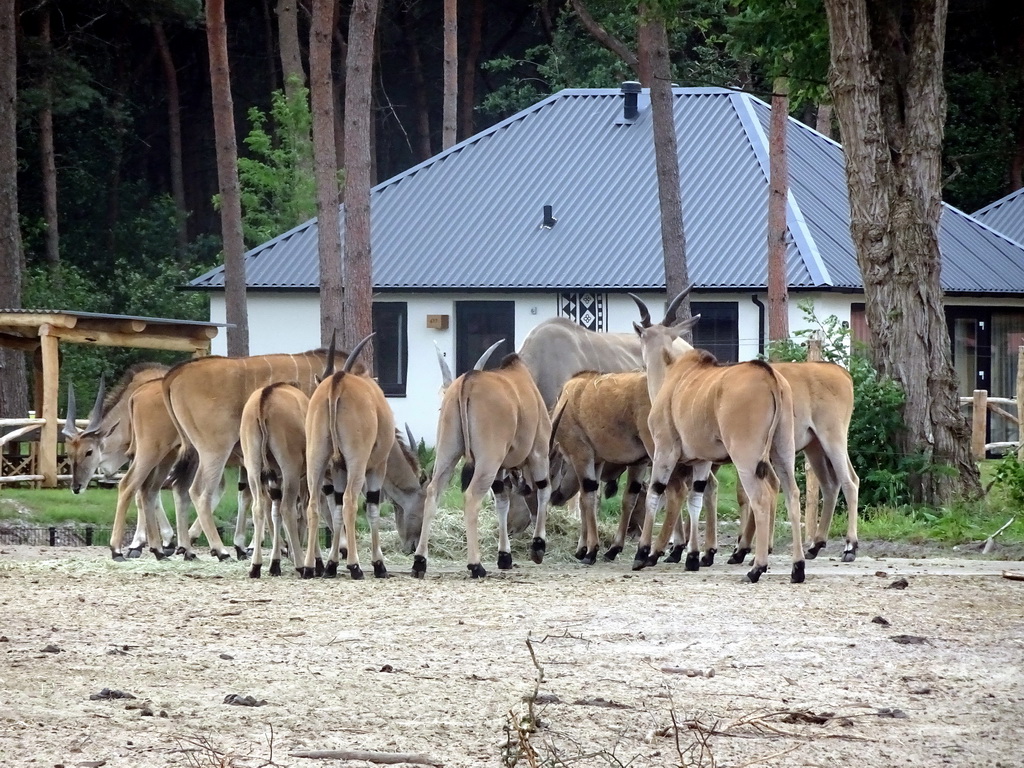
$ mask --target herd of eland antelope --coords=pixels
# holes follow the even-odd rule
[[[840,489],[850,514],[842,560],[853,561],[857,551],[858,478],[848,456],[847,437],[854,404],[850,373],[834,363],[723,363],[684,340],[700,316],[677,322],[676,313],[689,288],[669,302],[663,321],[654,323],[644,302],[630,293],[641,314],[632,334],[593,332],[559,317],[543,322],[527,336],[521,349],[487,369],[491,346],[472,369],[455,379],[438,352],[443,383],[432,477],[420,470],[412,434],[401,435],[382,389],[357,357],[372,335],[362,340],[335,371],[335,347],[296,354],[198,358],[168,368],[154,364],[134,365],[107,394],[102,380],[86,428],[77,427],[72,388],[64,432],[75,494],[83,491],[96,473],[110,475],[129,462],[120,483],[110,548],[114,560],[140,556],[146,544],[157,559],[177,554],[194,559],[193,542],[203,532],[216,558],[230,559],[213,519],[228,464],[240,466],[239,505],[233,542],[237,559],[251,558],[250,577],[261,577],[265,528],[270,514],[271,574],[279,577],[285,549],[300,577],[335,577],[342,557],[353,580],[364,578],[357,551],[356,518],[360,496],[370,525],[373,575],[387,577],[379,534],[379,504],[391,501],[402,551],[413,555],[412,576],[425,576],[431,527],[440,497],[461,462],[469,575],[485,577],[478,541],[478,517],[487,493],[493,494],[498,526],[497,568],[512,568],[510,536],[533,525],[530,559],[544,561],[548,507],[578,495],[581,519],[577,559],[591,566],[598,558],[597,495],[603,481],[613,496],[619,476],[626,474],[619,527],[603,558],[615,559],[633,526],[640,529],[633,570],[685,558],[686,571],[712,565],[717,551],[717,468],[728,462],[736,468],[741,531],[729,563],[741,563],[754,550],[748,581],[757,582],[766,571],[778,493],[783,493],[792,532],[792,582],[805,581],[805,563],[824,548]],[[794,461],[802,450],[820,482],[824,501],[820,518],[802,521]],[[121,550],[128,507],[135,501],[138,526],[126,553]],[[171,527],[158,492],[168,482],[173,490],[176,528]],[[326,564],[317,541],[321,519],[333,534]],[[246,547],[247,508],[251,505],[254,536]],[[705,515],[705,550],[699,548],[698,519]],[[664,520],[656,541],[653,524],[664,505]],[[197,519],[189,526],[190,505]]]

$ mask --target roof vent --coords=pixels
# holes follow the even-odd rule
[[[540,228],[547,229],[551,229],[557,221],[557,219],[553,217],[553,208],[550,204],[543,206],[543,221]]]
[[[641,83],[634,81],[625,81],[621,83],[621,91],[624,95],[623,118],[628,121],[632,121],[636,119],[639,113],[638,104],[638,97],[641,91]]]

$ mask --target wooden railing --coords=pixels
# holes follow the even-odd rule
[[[989,397],[987,390],[974,390],[972,397],[960,397],[961,406],[969,404],[973,406],[971,418],[971,445],[972,455],[977,459],[984,459],[988,451],[1016,449],[1018,460],[1024,461],[1024,446],[1019,439],[1015,441],[986,442],[988,421],[987,416],[989,412],[1001,417],[1018,427],[1018,434],[1020,427],[1019,410],[1018,404],[1021,396],[1021,378],[1018,377],[1018,398]],[[1018,413],[1012,413],[1001,406],[1011,406]]]
[[[39,471],[39,431],[45,423],[45,419],[30,417],[18,419],[5,418],[0,420],[0,484],[9,483],[31,483],[38,488],[44,477]],[[70,476],[66,461],[59,458],[62,452],[58,450],[58,481],[69,481]],[[75,421],[81,427],[87,426],[88,419]],[[58,446],[63,443],[62,435],[58,432]]]

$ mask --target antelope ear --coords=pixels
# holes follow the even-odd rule
[[[642,325],[634,321],[633,323],[633,327],[635,331],[638,336],[642,336],[643,329]]]
[[[698,314],[688,319],[675,324],[671,328],[672,332],[676,335],[681,337],[685,334],[690,332],[700,319],[702,315]]]

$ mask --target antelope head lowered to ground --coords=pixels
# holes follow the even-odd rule
[[[413,564],[413,575],[422,579],[426,572],[429,534],[440,493],[447,487],[458,462],[465,459],[462,475],[469,570],[473,579],[487,575],[480,561],[478,530],[479,509],[488,489],[494,491],[499,530],[498,567],[505,570],[512,567],[508,528],[508,515],[511,489],[505,482],[505,471],[521,468],[524,481],[538,488],[538,508],[530,558],[541,563],[546,546],[545,529],[550,486],[548,475],[548,448],[551,424],[547,408],[528,369],[516,354],[507,355],[496,370],[483,370],[488,358],[501,341],[484,352],[473,369],[453,381],[446,363],[439,357],[445,384],[439,416],[434,473],[427,487],[422,529]]]

